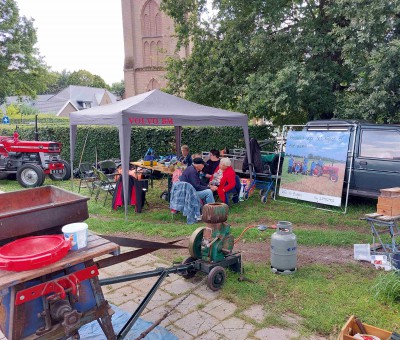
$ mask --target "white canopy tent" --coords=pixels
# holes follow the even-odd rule
[[[242,127],[243,131],[247,155],[251,157],[249,143],[248,120],[247,115],[197,104],[163,92],[158,90],[153,90],[115,103],[75,112],[70,114],[70,138],[71,168],[73,168],[73,164],[77,131],[77,125],[107,125],[116,126],[119,131],[120,155],[121,156],[125,209],[125,215],[127,214],[128,204],[128,176],[130,155],[131,129],[132,126],[174,126],[176,138],[177,150],[180,150],[181,138],[181,128],[184,126],[235,126]],[[249,157],[249,164],[251,160]]]

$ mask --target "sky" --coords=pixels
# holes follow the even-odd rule
[[[123,80],[124,51],[121,0],[15,0],[22,16],[34,19],[34,26],[37,31],[38,42],[36,46],[47,64],[54,71],[60,72],[65,69],[70,72],[81,70],[86,70],[95,75],[99,75],[108,85]]]

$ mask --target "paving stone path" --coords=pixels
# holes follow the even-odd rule
[[[265,328],[260,326],[268,315],[262,305],[253,305],[248,309],[238,314],[236,305],[221,298],[219,292],[214,292],[208,289],[201,276],[197,276],[190,280],[186,280],[175,274],[171,274],[165,280],[141,315],[142,319],[153,322],[161,318],[164,313],[173,309],[166,319],[162,320],[161,325],[174,334],[181,340],[243,340],[247,339],[278,340],[292,340],[297,339],[320,340],[329,339],[315,335],[307,338],[300,335],[299,330],[302,319],[295,315],[286,315],[281,318],[287,324],[287,328],[271,327]],[[158,278],[150,278],[104,286],[101,288],[107,301],[132,314]],[[149,254],[123,263],[105,268],[100,270],[100,279],[146,271],[157,268],[170,266],[170,264],[153,255]],[[195,290],[181,302],[182,298],[194,289]],[[0,332],[0,340],[6,339]]]

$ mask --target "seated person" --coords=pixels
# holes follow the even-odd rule
[[[236,187],[236,175],[234,170],[231,165],[231,160],[228,158],[221,158],[219,166],[214,174],[210,179],[210,189],[213,191],[217,191],[219,197],[223,203],[226,203],[226,193],[227,193]]]
[[[204,168],[202,172],[204,175],[204,179],[203,183],[208,183],[210,179],[215,172],[216,168],[219,166],[220,161],[219,156],[220,158],[220,154],[219,150],[213,149],[211,149],[209,154],[209,158],[206,162]]]
[[[192,156],[190,155],[189,148],[187,145],[182,145],[181,148],[181,152],[182,154],[180,158],[179,156],[179,161],[183,164],[188,166],[192,165]]]
[[[201,184],[200,178],[198,173],[203,170],[204,166],[204,160],[199,157],[193,159],[193,164],[185,169],[180,177],[180,181],[189,183],[195,188],[197,196],[202,200],[205,200],[205,203],[214,203],[215,201],[213,195],[213,193],[208,186]]]

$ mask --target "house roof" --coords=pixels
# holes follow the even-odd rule
[[[7,97],[6,102],[8,105],[22,102],[38,109],[42,113],[54,113],[58,116],[69,103],[78,111],[90,107],[96,107],[101,105],[105,95],[110,99],[105,102],[117,103],[117,97],[107,90],[105,89],[82,86],[69,85],[68,87],[56,94],[50,95],[38,95],[36,99],[33,100],[26,96],[21,97],[15,96]]]
[[[70,100],[73,105],[79,109],[85,108],[80,104],[83,102],[90,102],[92,108],[93,107],[99,106],[102,100],[103,96],[107,93],[111,101],[111,103],[115,103],[117,100],[116,96],[107,90],[99,88],[80,86],[71,85],[49,99],[49,101]]]

